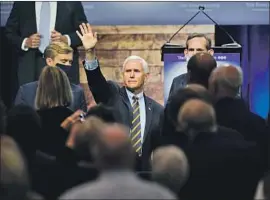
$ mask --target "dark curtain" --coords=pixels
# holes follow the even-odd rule
[[[244,75],[244,82],[242,90],[243,97],[249,102],[250,110],[255,113],[265,118],[266,118],[269,112],[269,104],[270,100],[269,95],[269,81],[270,53],[270,25],[235,25],[233,26],[221,26],[224,28],[231,34],[238,43],[242,45],[242,67]],[[230,39],[217,27],[216,28],[215,41],[217,46],[227,43],[231,43]]]

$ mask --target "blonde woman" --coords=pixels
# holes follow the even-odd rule
[[[39,115],[41,119],[42,127],[42,142],[40,150],[45,153],[56,156],[63,153],[66,149],[65,145],[68,135],[68,131],[67,131],[61,127],[61,123],[68,117],[73,114],[73,111],[68,108],[72,102],[73,98],[72,92],[69,80],[65,72],[59,68],[55,67],[46,66],[42,71],[40,76],[36,93],[35,102],[35,106]]]

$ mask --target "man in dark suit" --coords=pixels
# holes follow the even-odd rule
[[[177,127],[187,139],[189,145],[182,147],[189,161],[191,173],[186,185],[182,189],[180,192],[180,199],[184,199],[195,200],[199,199],[216,200],[216,199],[223,200],[231,199],[232,200],[242,199],[253,200],[258,181],[260,180],[262,173],[261,163],[259,161],[258,157],[259,153],[254,145],[242,140],[228,140],[221,136],[218,132],[215,113],[213,106],[201,100],[195,99],[187,100],[179,111],[177,119]]]
[[[212,48],[211,50],[211,39],[210,39],[204,34],[200,34],[197,33],[189,35],[186,41],[186,48],[184,51],[185,56],[188,62],[191,57],[197,53],[202,52],[206,52],[213,56],[214,52]],[[182,74],[174,78],[170,89],[170,95],[179,88],[184,87],[186,86],[189,78],[189,70],[188,68],[188,73]]]
[[[49,45],[50,41],[61,41],[66,43],[74,49],[74,63],[71,69],[72,73],[72,82],[79,83],[79,75],[78,54],[76,48],[82,43],[75,32],[81,23],[87,21],[81,2],[77,1],[72,2],[14,2],[14,4],[6,24],[6,35],[12,44],[16,49],[18,53],[19,61],[17,73],[20,86],[27,83],[37,80],[43,67],[45,66],[45,61],[42,57],[46,46]]]
[[[101,72],[98,62],[94,57],[93,50],[91,54],[90,50],[94,47],[97,42],[97,36],[93,34],[90,25],[83,24],[81,27],[82,36],[78,31],[77,33],[81,39],[85,49],[87,50],[86,59],[84,65],[90,89],[97,103],[103,103],[114,108],[117,112],[115,116],[119,122],[125,124],[130,128],[131,140],[136,151],[142,164],[140,166],[144,169],[146,169],[149,163],[149,158],[151,153],[149,147],[151,133],[159,129],[161,116],[163,112],[163,107],[155,101],[144,94],[143,90],[145,81],[147,80],[149,73],[148,65],[145,60],[137,56],[131,56],[126,59],[123,65],[122,71],[124,86],[122,87],[111,81],[108,81],[108,83]]]
[[[73,49],[66,44],[62,42],[54,42],[49,45],[45,50],[44,55],[46,62],[47,66],[55,66],[59,67],[66,72],[66,73],[70,78],[70,74],[71,64],[73,60]],[[15,105],[19,105],[19,104],[31,106],[31,107],[35,108],[35,102],[36,90],[38,86],[38,81],[33,81],[35,82],[28,83],[21,86],[18,91],[15,100]],[[86,112],[87,108],[83,89],[78,85],[71,83],[71,87],[73,94],[73,101],[70,107],[73,111],[80,109]]]
[[[267,129],[267,125],[264,119],[257,115],[251,112],[243,99],[237,97],[239,89],[242,85],[243,79],[243,73],[241,67],[229,66],[221,66],[213,71],[209,79],[209,90],[214,98],[215,102],[215,109],[217,117],[217,123],[220,125],[235,129],[242,134],[247,141],[255,142],[262,150],[262,155],[265,154],[265,163],[267,163],[267,158],[269,157],[267,152],[269,133]]]

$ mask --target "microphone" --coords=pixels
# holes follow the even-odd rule
[[[170,43],[170,42],[180,30],[181,30],[195,18],[198,14],[202,12],[205,16],[209,19],[219,28],[231,39],[233,43],[227,44],[222,45],[222,47],[241,47],[241,45],[237,43],[231,35],[215,21],[206,13],[204,12],[205,8],[204,6],[199,6],[199,11],[193,16],[182,26],[178,29],[166,43],[166,44]]]
[[[199,10],[201,7],[201,12],[209,19],[220,29],[230,38],[233,43],[226,44],[220,45],[223,47],[241,47],[241,45],[237,43],[231,35],[222,27],[214,20],[206,13],[204,11],[205,7],[201,6],[199,6]]]
[[[176,33],[175,32],[167,42],[167,43],[171,43],[169,42],[174,38],[176,34],[184,28],[188,23],[189,25],[189,21],[190,22],[202,11],[200,10],[192,17],[182,26],[176,31]]]

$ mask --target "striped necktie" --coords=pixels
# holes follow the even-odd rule
[[[131,142],[134,149],[139,155],[141,155],[142,149],[142,145],[141,130],[140,113],[140,109],[138,99],[138,97],[134,96],[132,97],[133,101],[132,105],[133,111],[133,116],[132,120],[131,133],[130,138],[131,136]]]

